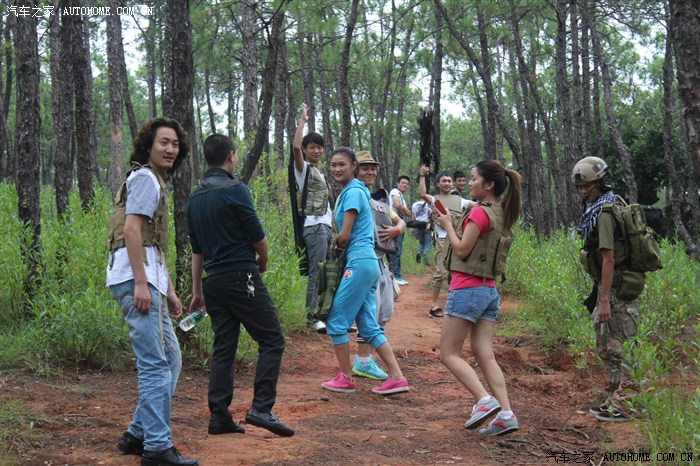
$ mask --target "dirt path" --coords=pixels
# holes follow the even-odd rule
[[[203,372],[184,368],[173,404],[172,423],[175,443],[184,454],[198,458],[202,466],[266,464],[293,465],[320,464],[451,464],[474,465],[519,464],[556,464],[553,455],[576,454],[579,464],[591,464],[584,455],[590,455],[600,465],[602,444],[614,451],[624,451],[632,441],[641,442],[636,425],[628,423],[609,426],[598,423],[583,409],[600,395],[602,372],[578,373],[561,354],[545,354],[527,337],[497,338],[496,355],[506,374],[511,401],[521,425],[520,432],[501,438],[483,438],[462,427],[474,401],[438,360],[440,321],[427,317],[429,305],[429,276],[406,276],[411,285],[403,287],[394,317],[385,331],[411,384],[411,392],[384,398],[369,392],[376,382],[358,378],[358,390],[352,394],[336,394],[321,389],[319,383],[333,376],[337,367],[327,336],[299,333],[288,336],[275,412],[281,420],[297,430],[292,438],[280,438],[264,430],[248,425],[246,435],[207,435],[208,410],[206,402],[207,377]],[[86,374],[48,378],[0,374],[0,397],[18,398],[47,419],[33,429],[44,436],[43,447],[22,449],[20,465],[140,465],[138,456],[120,456],[115,443],[127,424],[137,395],[135,372],[116,374]],[[252,397],[252,369],[237,373],[233,407],[234,418],[243,418]],[[505,297],[501,307],[505,318],[515,310],[513,301]]]

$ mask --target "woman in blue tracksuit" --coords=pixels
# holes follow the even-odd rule
[[[353,378],[347,329],[351,327],[353,321],[357,323],[358,331],[368,343],[372,345],[389,370],[390,376],[379,386],[372,389],[374,393],[383,395],[409,391],[408,380],[403,375],[389,343],[380,328],[376,320],[375,291],[379,275],[379,270],[374,249],[374,225],[369,201],[370,193],[363,183],[356,179],[354,175],[357,166],[354,151],[346,147],[340,147],[333,152],[330,162],[330,172],[333,177],[343,188],[335,205],[334,218],[337,249],[346,249],[346,268],[333,301],[326,325],[326,332],[331,338],[340,369],[336,377],[321,384],[323,388],[337,392],[350,393],[355,391],[356,383]]]

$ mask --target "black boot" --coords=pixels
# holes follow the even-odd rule
[[[144,450],[141,461],[141,466],[199,466],[197,459],[184,457],[178,452],[174,446],[170,448],[162,451],[155,452],[155,451]]]

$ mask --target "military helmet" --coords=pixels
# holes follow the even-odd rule
[[[574,184],[579,185],[586,184],[593,181],[600,180],[606,176],[609,172],[609,168],[606,162],[598,157],[590,156],[579,160],[573,168],[571,177]]]

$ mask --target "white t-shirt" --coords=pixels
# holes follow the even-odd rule
[[[160,187],[156,177],[149,169],[140,169],[131,173],[126,182],[127,198],[125,214],[137,214],[152,218],[156,211],[160,201]],[[156,246],[145,246],[147,263],[144,264],[147,282],[151,284],[163,294],[167,295],[169,282],[167,268],[159,250]],[[106,274],[106,283],[107,287],[125,282],[134,278],[126,247],[122,247],[112,252],[115,257],[109,257]]]
[[[327,204],[327,210],[325,214],[321,216],[309,215],[305,215],[304,227],[320,224],[325,224],[332,227],[332,213],[330,208],[330,204]],[[304,165],[302,171],[298,171],[295,165],[295,178],[299,191],[303,190],[307,172],[310,164],[304,160]],[[319,170],[322,179],[325,181],[323,173]]]
[[[443,238],[447,237],[447,231],[444,229],[436,222],[435,224],[435,230],[438,238]],[[461,201],[461,208],[463,209],[468,206],[473,202],[471,201],[460,197]],[[433,209],[436,197],[429,195],[431,199],[430,206]]]
[[[412,203],[412,211],[415,217],[416,221],[429,222],[429,217],[431,210],[430,204],[428,202],[421,200]]]
[[[401,206],[406,207],[407,205],[403,193],[397,188],[393,188],[390,192],[390,200],[391,200],[390,204],[392,209],[396,214],[401,215],[396,210],[394,206],[394,196],[399,197]]]

